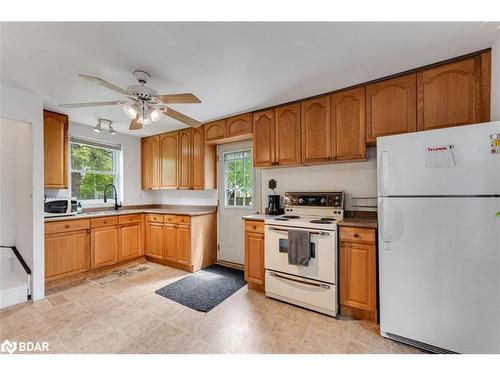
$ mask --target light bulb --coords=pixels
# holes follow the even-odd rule
[[[155,109],[150,112],[150,117],[153,122],[155,122],[159,120],[161,116],[161,112],[156,109]]]
[[[111,135],[115,135],[116,133],[116,132],[110,123],[109,128],[109,132]]]
[[[93,130],[98,133],[102,132],[101,131],[101,123],[99,122],[94,128]]]
[[[137,116],[138,110],[138,108],[136,104],[131,105],[129,104],[125,104],[123,107],[124,111],[129,118],[133,119]]]
[[[147,125],[151,124],[151,119],[148,117],[146,117],[140,116],[138,120],[139,125],[140,124]]]

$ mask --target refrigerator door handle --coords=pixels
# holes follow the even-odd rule
[[[386,184],[387,178],[387,160],[388,154],[387,145],[383,144],[382,144],[380,148],[380,153],[378,169],[379,169],[379,178],[378,185],[379,195],[383,196],[387,194]]]
[[[381,237],[384,250],[390,250],[390,244],[392,240],[392,229],[393,229],[391,217],[392,215],[388,214],[390,204],[387,198],[381,198],[381,205],[380,205],[382,221],[381,230]]]

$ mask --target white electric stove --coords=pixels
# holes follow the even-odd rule
[[[285,214],[270,218],[265,220],[265,291],[267,296],[278,299],[329,315],[335,316],[338,310],[337,283],[337,221],[343,219],[344,192],[336,192],[314,193],[308,192],[285,193]],[[288,264],[288,232],[292,230],[308,231],[310,238],[310,258],[308,266]]]

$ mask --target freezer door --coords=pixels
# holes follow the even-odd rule
[[[492,137],[497,136],[500,140],[500,122],[465,126],[385,137],[377,138],[377,162],[378,196],[451,195],[481,195],[500,194],[500,152],[492,152]]]
[[[500,210],[500,198],[379,198],[379,215],[380,327],[382,332],[390,333],[456,352],[465,353],[500,353],[500,217],[495,216]]]

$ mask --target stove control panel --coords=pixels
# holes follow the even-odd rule
[[[286,192],[284,198],[284,203],[285,207],[295,206],[314,207],[323,207],[336,208],[343,209],[344,205],[344,192],[324,192],[320,193],[302,192]]]

